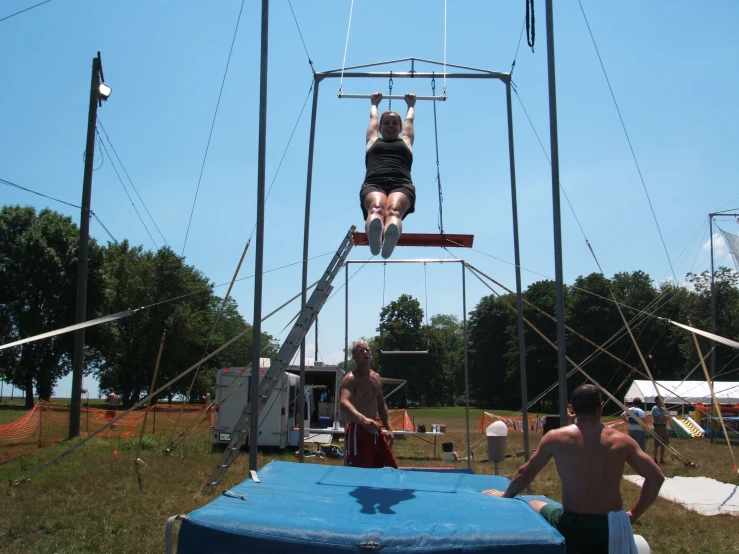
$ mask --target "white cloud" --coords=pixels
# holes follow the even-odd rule
[[[714,258],[726,255],[728,252],[726,241],[721,233],[714,233],[713,240]],[[710,251],[711,247],[711,241],[707,240],[702,246],[702,251]]]

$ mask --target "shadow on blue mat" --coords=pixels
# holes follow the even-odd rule
[[[362,506],[361,514],[373,514],[377,513],[386,514],[395,514],[391,507],[396,505],[401,502],[417,498],[413,490],[395,489],[387,489],[359,486],[348,495],[356,498],[358,503]]]

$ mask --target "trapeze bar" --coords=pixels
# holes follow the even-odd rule
[[[442,247],[460,247],[471,248],[473,244],[474,235],[450,234],[431,234],[409,233],[402,233],[396,246]],[[366,233],[353,232],[353,241],[355,246],[360,246],[369,245]]]
[[[382,351],[381,349],[380,353],[384,355],[413,355],[417,354],[426,355],[430,352],[428,350],[424,351]]]
[[[357,99],[370,99],[372,96],[372,94],[353,94],[337,93],[338,98]],[[447,95],[440,95],[438,96],[416,96],[416,100],[420,100],[443,101],[447,100]],[[383,95],[381,99],[396,100],[404,100],[406,96],[402,95]]]

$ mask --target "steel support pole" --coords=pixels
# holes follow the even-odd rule
[[[254,307],[252,345],[252,375],[250,385],[250,403],[251,407],[250,428],[249,469],[256,471],[257,467],[259,416],[259,388],[261,341],[264,237],[265,172],[266,164],[267,97],[268,58],[269,0],[262,0],[261,27],[260,97],[258,137],[259,142],[258,153],[257,200],[257,227],[255,259]]]
[[[344,371],[348,372],[349,333],[348,329],[349,319],[349,290],[348,292],[349,284],[349,264],[345,264],[345,339],[344,362]]]
[[[520,374],[523,426],[524,460],[528,462],[529,454],[529,436],[528,413],[527,380],[523,310],[521,275],[521,265],[519,243],[519,235],[517,205],[517,194],[513,130],[511,84],[506,82],[506,100],[508,119],[508,133],[512,215],[514,248],[517,312],[517,320]]]
[[[567,394],[565,326],[563,268],[560,200],[557,114],[555,66],[553,26],[553,0],[546,0],[547,57],[548,63],[549,104],[550,118],[550,137],[552,180],[552,193],[554,238],[557,334],[559,401],[560,425],[567,425]]]
[[[714,214],[709,214],[710,255],[710,263],[711,277],[710,284],[711,306],[711,334],[717,334],[717,327],[716,320],[717,304],[715,286],[714,261],[713,221]],[[710,371],[712,383],[715,378],[715,366],[716,354],[715,350],[710,361],[711,365]],[[714,438],[713,423],[711,418],[711,425],[710,442],[712,445]],[[711,340],[711,346],[714,350],[716,346],[715,341]],[[711,411],[713,414],[713,406]]]
[[[468,344],[467,321],[466,298],[466,264],[462,261],[462,293],[463,315],[463,329],[464,351],[465,396],[466,416],[466,433],[468,469],[471,469],[472,457],[470,433],[469,408],[469,382],[468,359]]]
[[[307,171],[304,225],[303,262],[302,271],[302,282],[301,311],[305,310],[307,302],[307,287],[310,223],[310,214],[312,187],[312,181],[315,141],[318,96],[320,79],[314,76],[314,83],[309,145]],[[305,340],[303,340],[300,351],[299,380],[299,392],[301,415],[299,422],[299,437],[298,441],[299,451],[298,459],[299,463],[304,463],[304,419],[303,415],[305,404]]]
[[[94,167],[96,116],[99,100],[99,91],[101,64],[99,56],[93,58],[86,144],[80,223],[80,234],[78,252],[78,265],[75,324],[86,321],[86,311],[89,256],[89,232],[92,180]],[[83,376],[85,335],[85,328],[75,330],[75,337],[73,354],[72,383],[69,431],[69,439],[79,436],[80,430],[81,392]]]

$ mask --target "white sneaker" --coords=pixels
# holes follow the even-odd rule
[[[375,256],[380,253],[382,245],[382,221],[378,218],[371,220],[368,229],[368,237],[371,254]]]
[[[387,226],[384,236],[381,253],[383,258],[386,259],[390,257],[400,237],[400,230],[396,224],[392,223]]]

